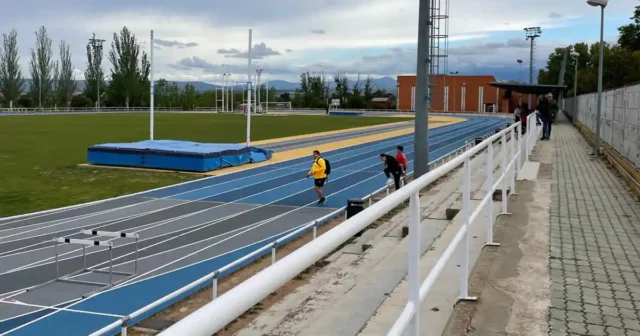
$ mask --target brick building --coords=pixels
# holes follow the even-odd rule
[[[450,76],[439,75],[431,77],[432,90],[430,111],[457,112],[489,112],[512,113],[520,100],[526,104],[529,95],[521,95],[510,90],[493,87],[488,84],[495,82],[501,82],[492,76],[485,75],[471,76],[458,75]],[[397,109],[403,111],[414,111],[416,95],[416,75],[403,75],[397,77],[398,88],[397,93]],[[534,107],[536,99],[532,99]]]

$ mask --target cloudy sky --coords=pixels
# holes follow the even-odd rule
[[[78,79],[82,79],[86,61],[85,49],[88,38],[94,33],[107,41],[105,50],[108,50],[114,32],[126,25],[136,34],[144,49],[149,50],[149,30],[154,29],[156,38],[155,63],[156,78],[164,77],[173,80],[200,80],[210,82],[219,81],[221,72],[231,72],[238,81],[246,77],[247,69],[248,29],[253,28],[254,63],[265,69],[262,77],[295,81],[302,71],[333,73],[340,71],[377,77],[414,73],[417,35],[418,0],[127,0],[22,0],[6,2],[0,15],[0,32],[18,31],[22,66],[26,76],[29,51],[35,43],[35,31],[43,24],[56,44],[62,39],[71,44]],[[546,57],[555,47],[579,41],[593,42],[599,38],[599,10],[589,6],[582,0],[450,0],[450,71],[458,71],[462,74],[489,74],[506,79],[518,79],[519,73],[516,59],[524,59],[526,68],[528,61],[528,46],[522,27],[541,26],[544,31],[538,43],[536,67],[544,66]],[[616,39],[618,26],[628,23],[637,0],[611,0],[606,10],[605,39],[612,41]],[[104,68],[111,66],[105,57]]]

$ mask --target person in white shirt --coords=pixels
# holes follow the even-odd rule
[[[514,111],[515,122],[517,123],[518,122],[521,120],[521,106],[519,105],[517,105],[516,109]]]

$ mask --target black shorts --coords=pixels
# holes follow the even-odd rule
[[[325,183],[326,179],[327,178],[322,178],[318,179],[314,179],[314,185],[317,187],[323,187]]]

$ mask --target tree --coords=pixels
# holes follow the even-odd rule
[[[366,105],[364,101],[363,102],[362,91],[362,84],[360,80],[360,76],[359,74],[353,86],[351,95],[349,97],[347,103],[347,107],[356,109],[360,109],[365,107]]]
[[[297,107],[316,108],[321,108],[325,107],[327,98],[326,91],[326,78],[323,73],[317,74],[312,74],[307,72],[300,75],[300,88],[296,90],[296,94],[293,99],[292,104]]]
[[[347,106],[347,101],[349,90],[349,85],[347,77],[345,73],[341,72],[334,75],[335,88],[335,92],[340,102],[340,106]]]
[[[148,77],[150,70],[150,65],[147,58],[146,52],[142,52],[142,59],[140,62],[140,47],[134,34],[126,26],[121,30],[120,35],[114,32],[109,55],[109,59],[112,65],[111,75],[112,79],[108,89],[109,98],[115,103],[122,104],[129,108],[131,102],[138,102],[141,104],[145,101],[144,93],[148,91],[149,85],[144,85],[149,83]]]
[[[87,67],[85,73],[86,85],[84,91],[84,96],[97,102],[98,100],[98,92],[102,95],[106,91],[106,87],[104,79],[104,73],[102,69],[103,54],[102,41],[96,39],[95,32],[86,47],[87,55]]]
[[[24,81],[19,63],[20,58],[18,53],[17,38],[17,30],[13,30],[8,35],[3,33],[3,43],[0,49],[0,91],[4,97],[6,106],[11,104],[9,103],[17,103],[24,89]]]
[[[182,106],[183,110],[188,111],[193,110],[195,106],[196,94],[196,92],[195,87],[191,84],[187,84],[184,89],[183,92]]]
[[[619,37],[618,42],[621,47],[631,52],[635,51],[640,50],[640,6],[636,6],[634,11],[634,15],[630,18],[632,21],[630,24],[619,27],[618,30],[620,34]]]
[[[279,97],[282,102],[290,102],[291,100],[290,93],[288,92],[284,92],[286,93],[281,94],[280,97]]]
[[[363,90],[364,98],[366,106],[370,108],[372,105],[372,100],[374,97],[374,95],[371,77],[369,76],[368,75],[365,81]]]
[[[47,103],[52,101],[53,85],[53,73],[54,63],[52,60],[53,55],[52,48],[52,40],[48,35],[46,29],[43,25],[36,33],[36,44],[35,49],[31,49],[30,71],[31,71],[30,91],[34,99],[39,102],[37,106],[42,107],[49,104]]]
[[[74,69],[71,58],[72,58],[69,45],[65,41],[61,41],[59,48],[60,52],[60,65],[59,72],[57,75],[56,93],[58,106],[70,107],[71,99],[77,87],[75,79]],[[56,72],[58,72],[58,67],[56,63]]]
[[[72,96],[70,100],[70,106],[76,108],[82,108],[91,107],[92,105],[92,100],[87,97],[87,96],[83,94],[79,94],[79,95]]]

